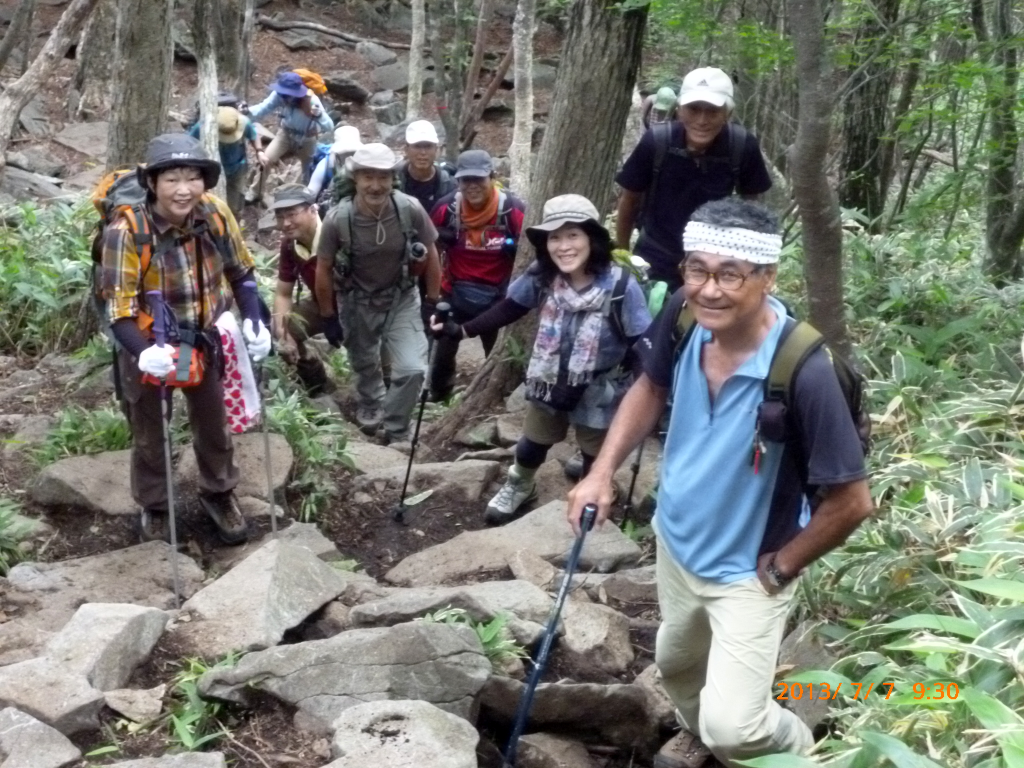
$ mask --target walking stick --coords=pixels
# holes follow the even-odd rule
[[[172,551],[170,554],[173,586],[175,594],[175,607],[179,608],[181,604],[181,593],[177,561],[178,553],[172,460],[172,446],[170,416],[170,400],[174,394],[162,378],[160,388],[161,414],[164,448],[165,469],[168,501],[168,520]],[[166,340],[166,316],[161,291],[148,291],[147,295],[149,304],[154,316],[154,323],[153,327],[155,340],[158,347],[164,347]]]
[[[631,518],[633,510],[633,496],[641,463],[644,446],[642,441],[637,450],[634,462],[631,466],[632,473],[627,497],[623,509],[623,527]]]
[[[526,724],[536,688],[545,670],[561,612],[579,559],[586,534],[593,526],[598,506],[588,503],[584,508],[580,525],[580,532],[573,545],[555,603],[552,608],[540,649],[528,682],[519,702],[512,731],[506,749],[503,762],[503,768],[515,768],[516,754],[518,743]]]
[[[393,512],[393,519],[400,524],[405,524],[404,513],[405,500],[416,449],[418,445],[421,425],[429,390],[429,385],[435,349],[435,341],[432,333],[428,338],[428,368],[421,389],[418,418],[415,425],[407,468],[399,501]],[[447,320],[451,309],[449,303],[441,302],[436,305],[435,315],[439,323],[443,325]]]
[[[265,466],[267,486],[267,494],[268,512],[270,516],[272,539],[277,539],[277,526],[273,486],[270,443],[266,407],[266,390],[264,378],[264,369],[263,364],[252,361],[254,366],[260,400],[260,411],[261,425],[265,454]],[[254,292],[258,289],[254,281],[246,281],[242,286],[251,288]],[[270,354],[274,354],[272,346]]]

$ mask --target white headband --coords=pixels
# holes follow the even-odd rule
[[[773,264],[778,263],[782,246],[782,239],[780,235],[767,234],[739,227],[725,227],[699,222],[690,221],[686,226],[683,235],[683,252],[698,251],[723,256],[736,258],[758,265]]]

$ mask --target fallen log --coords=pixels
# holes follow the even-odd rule
[[[410,50],[410,44],[389,42],[377,39],[361,37],[312,22],[298,21],[279,21],[261,14],[256,17],[257,23],[271,30],[282,31],[293,29],[307,29],[337,38],[348,43],[354,44],[362,42],[370,42],[386,47],[404,50]]]

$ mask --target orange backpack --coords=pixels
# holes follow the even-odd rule
[[[308,69],[298,69],[293,72],[299,75],[305,85],[316,95],[321,96],[327,93],[328,89],[322,76]]]

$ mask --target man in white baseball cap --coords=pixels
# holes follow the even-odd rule
[[[440,290],[440,266],[436,247],[437,231],[419,201],[393,188],[394,171],[399,162],[394,152],[382,143],[363,144],[345,163],[355,183],[355,195],[342,199],[325,217],[317,246],[316,296],[326,338],[335,347],[345,344],[356,380],[358,399],[357,419],[361,430],[385,444],[407,440],[410,420],[426,374],[427,348],[416,281],[420,275],[425,275],[427,298],[436,304]],[[381,347],[390,352],[390,386],[383,382]]]
[[[440,144],[439,136],[433,124],[425,120],[416,120],[408,125],[405,135],[405,159],[400,165],[398,171],[399,188],[405,193],[418,199],[428,214],[432,213],[434,207],[438,200],[456,189],[456,183],[449,173],[438,163]]]
[[[751,200],[771,188],[771,181],[756,138],[739,124],[728,122],[735,104],[733,83],[729,75],[718,67],[701,67],[684,76],[678,100],[677,119],[651,126],[625,163],[616,180],[623,190],[618,205],[616,240],[620,247],[629,249],[634,227],[641,229],[635,252],[651,264],[650,279],[667,283],[672,292],[681,286],[679,265],[683,258],[682,232],[692,212],[705,203],[735,194]]]

